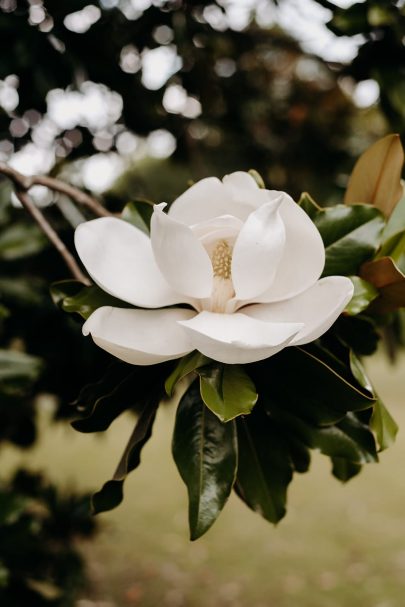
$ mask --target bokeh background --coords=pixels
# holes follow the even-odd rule
[[[101,0],[90,3],[86,0],[0,0],[0,160],[27,175],[49,173],[99,196],[112,211],[132,200],[172,201],[193,179],[255,168],[271,188],[285,190],[295,196],[306,190],[324,206],[340,201],[355,159],[367,146],[388,132],[405,132],[405,9],[403,0],[273,0]],[[114,512],[91,519],[86,511],[86,492],[96,490],[112,473],[132,427],[124,415],[102,436],[79,435],[69,426],[73,402],[82,386],[98,377],[109,364],[109,358],[81,336],[80,323],[57,310],[49,297],[49,283],[69,276],[61,260],[17,203],[8,180],[1,179],[0,190],[0,593],[6,607],[124,607],[128,606],[231,607],[402,607],[405,588],[404,482],[402,472],[405,450],[401,432],[395,446],[344,488],[330,477],[327,463],[316,458],[309,474],[299,477],[290,491],[290,512],[275,530],[233,498],[210,533],[196,543],[188,543],[186,494],[169,455],[174,405],[162,409],[154,436],[143,452],[143,465],[127,481],[125,503]],[[393,365],[381,351],[367,364],[375,383],[400,425],[405,424],[403,356]],[[69,247],[74,227],[87,216],[68,199],[39,186],[30,192]]]

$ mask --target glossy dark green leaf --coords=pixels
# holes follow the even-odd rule
[[[354,377],[355,377],[359,384],[365,388],[368,392],[372,394],[377,398],[373,387],[370,381],[360,360],[353,351],[350,351],[349,358],[350,367]]]
[[[376,447],[373,435],[368,426],[360,422],[352,413],[348,413],[342,420],[335,424],[321,427],[310,424],[286,411],[278,410],[273,412],[274,417],[286,427],[288,432],[293,434],[309,448],[320,450],[324,455],[342,458],[360,464],[377,461]]]
[[[333,332],[338,336],[340,340],[355,351],[358,355],[370,355],[376,351],[380,339],[380,335],[378,329],[374,320],[366,316],[358,315],[354,317],[346,316],[341,316],[336,322],[333,328]]]
[[[311,456],[309,448],[300,440],[298,440],[290,431],[286,435],[286,439],[289,447],[289,451],[292,464],[295,471],[299,473],[304,473],[308,471],[310,467],[311,460]]]
[[[385,257],[390,257],[398,266],[405,273],[405,230],[402,231],[397,233],[392,236],[385,241],[382,246],[376,257],[378,259]]]
[[[86,416],[72,422],[72,426],[77,430],[84,433],[91,432],[98,432],[106,430],[110,425],[121,413],[127,409],[133,408],[136,397],[136,380],[135,375],[140,373],[139,369],[125,364],[118,363],[112,365],[100,381],[84,387],[76,400],[73,404],[79,412],[82,411]]]
[[[165,377],[171,368],[171,362],[144,367],[131,365],[120,361],[114,361],[103,375],[100,380],[84,387],[73,404],[78,412],[82,414],[82,418],[75,420],[71,425],[80,432],[98,432],[106,430],[115,419],[125,410],[130,410],[140,414],[149,400],[160,401],[164,397],[163,385]]]
[[[210,359],[198,352],[194,351],[180,359],[172,372],[166,380],[165,385],[165,389],[168,396],[172,396],[176,385],[179,381],[197,369],[211,363]]]
[[[119,506],[123,499],[123,480],[111,480],[106,482],[100,490],[92,496],[92,505],[93,513],[96,514],[114,509]]]
[[[395,441],[398,430],[398,425],[380,399],[378,399],[375,404],[373,409],[373,413],[370,424],[373,431],[374,431],[380,451],[384,450],[391,446]]]
[[[396,206],[387,223],[382,235],[383,247],[385,247],[387,242],[393,237],[401,233],[405,230],[405,192],[404,194]],[[383,254],[389,254],[388,252]]]
[[[150,223],[153,212],[153,203],[145,200],[139,200],[127,203],[122,212],[122,219],[130,223],[148,235],[150,232]]]
[[[362,469],[362,465],[347,460],[342,458],[335,457],[331,458],[332,466],[332,474],[339,480],[343,482],[347,482],[352,478],[360,473]]]
[[[375,402],[371,394],[360,385],[352,374],[349,364],[345,364],[323,348],[313,344],[303,347],[287,348],[275,356],[254,365],[250,370],[259,393],[266,402],[274,403],[278,408],[287,410],[302,419],[318,425],[332,424],[342,419],[348,411],[358,411],[371,407]]]
[[[381,212],[373,206],[361,204],[351,206],[339,205],[325,209],[314,218],[314,222],[320,232],[325,246],[326,260],[323,276],[336,275],[356,275],[362,263],[371,258],[379,248],[381,237],[385,224],[385,219]]]
[[[220,420],[226,422],[233,419],[238,416],[248,414],[252,411],[258,397],[255,386],[253,382],[241,365],[233,365],[216,364],[203,367],[197,370],[200,377],[200,388],[203,401]]]
[[[222,423],[205,405],[201,398],[198,380],[195,381],[182,398],[178,408],[173,438],[173,456],[180,474],[187,487],[189,499],[189,514],[190,536],[192,540],[199,538],[211,527],[220,513],[228,498],[235,480],[237,464],[237,447],[235,422]]]
[[[398,426],[393,418],[380,399],[376,394],[377,399],[373,407],[373,412],[370,421],[370,426],[375,434],[378,446],[380,451],[384,450],[394,443],[398,430]],[[359,359],[351,352],[351,366],[354,374],[360,383],[368,390],[373,390],[371,383]]]
[[[345,459],[360,464],[378,462],[377,448],[374,436],[368,425],[361,422],[359,418],[355,413],[350,412],[335,426],[347,441],[352,443],[351,448],[354,456],[344,455]]]
[[[251,415],[237,419],[238,437],[238,471],[235,489],[238,494],[248,506],[272,523],[277,523],[286,513],[287,488],[292,478],[293,470],[288,443],[280,433],[269,417],[259,407],[260,403]]]
[[[89,318],[93,311],[103,306],[109,306],[127,308],[131,306],[101,290],[98,286],[94,285],[86,287],[78,281],[72,280],[64,280],[52,284],[50,290],[53,301],[57,305],[64,311],[70,313],[78,313],[85,319]]]
[[[151,436],[154,422],[159,401],[155,401],[151,400],[145,407],[138,418],[137,422],[112,479],[105,484],[100,491],[93,495],[92,502],[94,514],[114,508],[121,503],[123,496],[123,484],[127,474],[137,468],[140,463],[140,457],[142,449]]]
[[[349,276],[354,286],[354,293],[352,298],[345,308],[346,313],[353,316],[361,313],[369,306],[372,301],[378,297],[378,291],[373,285],[357,276]]]

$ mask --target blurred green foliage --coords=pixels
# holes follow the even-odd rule
[[[91,537],[94,531],[94,522],[90,515],[88,495],[60,495],[58,491],[40,476],[20,469],[9,482],[0,484],[0,604],[10,607],[19,607],[26,605],[32,607],[73,607],[78,590],[84,585],[84,564],[74,542],[79,537]]]

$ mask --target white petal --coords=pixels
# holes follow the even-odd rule
[[[235,297],[242,300],[251,299],[267,290],[273,282],[283,252],[285,240],[285,230],[283,222],[278,211],[279,206],[282,201],[282,195],[278,198],[261,206],[249,215],[235,242],[232,258],[232,279],[235,291]]]
[[[222,215],[191,226],[194,235],[205,244],[213,239],[217,240],[224,239],[235,239],[239,233],[244,224],[241,220],[230,215]]]
[[[290,343],[291,339],[295,336],[302,327],[302,324],[292,323],[271,323],[258,321],[243,314],[220,314],[204,311],[190,320],[178,322],[186,329],[192,343],[193,347],[205,355],[217,361],[230,364],[249,363],[264,359],[274,354]]]
[[[262,205],[280,196],[280,191],[268,190],[260,188],[254,178],[247,172],[238,171],[228,175],[223,178],[223,183],[226,189],[229,193],[233,201],[243,203],[250,206],[250,212]]]
[[[176,308],[155,310],[143,310],[103,307],[97,309],[88,319],[82,328],[85,335],[90,334],[97,345],[114,356],[130,364],[143,365],[156,364],[168,360],[179,358],[191,351],[193,347],[186,333],[180,326],[177,321],[190,319],[196,313],[192,310]]]
[[[248,198],[252,193],[256,193],[260,189],[258,185],[255,180],[249,173],[241,171],[237,171],[228,175],[223,178],[223,182],[227,190],[231,192],[233,199],[243,198],[241,197]]]
[[[349,278],[338,276],[332,276],[321,279],[304,292],[288,300],[267,304],[257,304],[245,307],[241,311],[249,317],[264,321],[271,322],[303,323],[303,327],[293,339],[289,345],[298,345],[308,343],[318,338],[330,328],[350,300],[353,294],[353,285]]]
[[[156,262],[167,281],[175,290],[191,297],[200,298],[209,297],[212,291],[213,281],[213,272],[211,260],[203,246],[193,233],[191,228],[175,220],[162,211],[164,204],[155,205],[151,223],[151,237],[152,247]]]
[[[230,207],[231,199],[227,194],[220,180],[215,177],[211,177],[200,180],[193,185],[174,201],[169,210],[169,216],[188,225],[196,224],[213,218],[217,216],[231,213]]]
[[[104,217],[80,224],[77,228],[75,234],[75,245],[80,258],[93,280],[106,292],[131,304],[142,307],[157,307],[166,306],[187,301],[187,299],[175,292],[163,277],[155,262],[150,241],[147,235],[127,222],[118,218]]]
[[[253,179],[249,175],[245,174],[254,183],[255,189],[246,193],[246,187],[236,196],[237,188],[228,187],[218,179],[214,177],[203,179],[192,186],[178,198],[174,201],[169,210],[169,216],[188,225],[193,225],[224,215],[231,215],[244,221],[249,214],[262,203],[261,191],[256,185]],[[254,203],[258,198],[259,202]],[[226,180],[233,176],[228,176]]]
[[[321,274],[325,263],[325,249],[319,232],[311,220],[301,208],[287,195],[283,193],[283,200],[279,210],[286,232],[286,239],[283,254],[278,265],[278,269],[273,283],[267,291],[254,300],[258,302],[269,302],[283,300],[294,296],[302,292],[314,284]]]

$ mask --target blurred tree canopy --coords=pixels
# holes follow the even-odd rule
[[[32,138],[37,141],[45,135],[37,128],[55,90],[75,89],[83,91],[89,82],[101,84],[121,96],[122,114],[108,126],[86,125],[85,119],[65,128],[49,124],[46,137],[56,145],[56,157],[59,161],[100,151],[114,150],[124,131],[142,136],[163,128],[173,134],[177,146],[172,160],[187,166],[189,177],[198,178],[213,173],[222,174],[231,170],[257,168],[273,187],[286,189],[297,196],[304,188],[326,197],[339,184],[338,173],[350,167],[350,141],[359,112],[339,85],[339,77],[350,77],[357,81],[374,78],[381,87],[381,107],[392,130],[404,132],[404,88],[405,52],[403,41],[405,15],[398,0],[369,0],[341,10],[332,2],[318,0],[318,4],[330,11],[329,28],[336,36],[360,36],[358,54],[349,65],[332,63],[303,51],[295,40],[275,24],[268,26],[260,25],[255,16],[263,3],[256,0],[246,4],[250,12],[244,29],[235,30],[227,16],[232,1],[204,2],[196,0],[101,0],[90,5],[87,0],[76,0],[66,3],[50,0],[2,0],[0,19],[0,79],[16,84],[19,98],[18,106],[11,112],[2,112],[0,123],[3,138],[12,142],[13,148],[3,142],[3,149],[17,150]],[[365,132],[356,148],[366,147],[374,134],[369,112],[361,127]],[[270,12],[289,0],[265,3]],[[173,106],[173,97],[183,96],[183,108]],[[167,67],[167,76],[159,77],[159,62]],[[151,65],[152,79],[145,76],[145,62]],[[131,188],[125,188],[121,194],[131,195]]]

